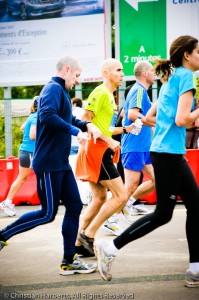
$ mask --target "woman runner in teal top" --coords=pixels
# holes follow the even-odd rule
[[[33,151],[34,153],[35,143],[36,132],[37,112],[38,96],[34,96],[30,109],[30,114],[26,121],[20,128],[21,131],[23,131],[23,137],[22,142],[19,148],[19,171],[18,175],[16,179],[12,184],[9,191],[6,199],[0,203],[0,207],[4,212],[5,214],[11,217],[16,215],[15,207],[13,203],[13,199],[16,194],[27,178],[28,177],[32,167]]]
[[[154,136],[150,150],[152,162],[154,168],[157,199],[157,205],[155,211],[137,220],[119,236],[109,243],[103,242],[95,246],[98,258],[98,269],[104,280],[111,280],[112,276],[110,271],[112,262],[116,255],[117,251],[129,243],[151,232],[157,228],[167,223],[171,220],[178,195],[180,196],[187,210],[186,231],[189,253],[189,268],[186,273],[185,278],[185,285],[189,287],[199,287],[199,189],[195,179],[185,158],[184,159],[185,149],[186,127],[189,123],[194,122],[199,116],[199,107],[192,111],[192,106],[195,94],[194,72],[199,70],[199,43],[196,38],[189,36],[181,36],[172,42],[170,49],[170,60],[165,60],[161,59],[156,61],[155,70],[156,74],[161,76],[163,83],[158,100],[154,106],[149,110],[146,116],[148,122],[154,122],[156,119],[156,126]]]

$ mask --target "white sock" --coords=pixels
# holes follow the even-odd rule
[[[114,213],[111,217],[108,218],[108,221],[112,223],[115,222],[117,222],[118,219],[117,214]]]
[[[106,249],[104,250],[108,251],[106,252],[111,254],[115,256],[116,256],[118,251],[119,251],[115,246],[113,242],[114,241],[110,241],[107,245]]]
[[[195,274],[198,273],[199,273],[199,262],[195,263],[190,263],[189,268],[191,272]]]
[[[128,207],[131,207],[134,203],[136,200],[135,198],[131,196],[126,204]]]
[[[12,204],[12,200],[7,198],[4,202],[7,206],[8,205]]]

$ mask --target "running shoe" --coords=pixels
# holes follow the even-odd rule
[[[2,250],[4,246],[8,246],[8,242],[4,241],[0,241],[0,252]]]
[[[64,276],[68,275],[72,275],[76,273],[85,274],[91,273],[95,271],[97,267],[97,264],[95,263],[91,264],[87,264],[80,259],[78,255],[79,254],[75,254],[74,256],[73,263],[69,264],[66,260],[63,260],[60,267],[59,274]]]
[[[189,270],[188,269],[185,275],[185,286],[190,287],[199,287],[199,272],[197,273],[193,273]]]
[[[103,225],[103,230],[113,235],[118,236],[124,231],[122,227],[117,223],[119,223],[119,219],[118,219],[113,216],[110,217],[110,218],[106,220],[106,221]]]
[[[110,281],[112,278],[111,270],[113,259],[114,261],[115,256],[111,254],[106,252],[107,242],[105,241],[100,242],[102,243],[95,243],[95,252],[98,262],[98,270],[102,278],[106,281]]]
[[[78,239],[81,244],[92,254],[94,255],[94,247],[93,249],[94,238],[90,238],[85,235],[83,230],[78,236]]]
[[[124,219],[128,224],[132,224],[133,222],[131,211],[131,207],[130,207],[126,205],[121,212],[122,215]]]
[[[16,215],[15,206],[15,205],[11,203],[12,204],[6,204],[5,201],[2,201],[0,204],[0,210],[1,208],[4,212],[6,214],[11,217]]]
[[[91,257],[95,256],[94,252],[93,254],[89,253],[91,252],[89,251],[82,245],[78,246],[75,246],[76,253],[80,256],[87,257]]]
[[[131,208],[131,214],[132,216],[139,215],[145,215],[150,213],[154,211],[153,210],[149,210],[149,209],[144,206],[146,205],[140,204],[138,205],[132,205]]]

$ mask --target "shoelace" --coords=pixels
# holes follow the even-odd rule
[[[2,202],[0,206],[1,207],[3,207],[3,209],[8,208],[12,210],[13,210],[15,205],[14,204],[10,204],[8,205],[3,202]]]
[[[105,265],[106,265],[108,271],[110,271],[113,259],[116,257],[112,255],[108,255],[110,256],[107,256],[107,261],[105,261]]]
[[[6,206],[11,210],[14,211],[14,206],[16,205],[12,204],[10,206]]]
[[[118,224],[119,220],[120,219],[116,219],[112,221],[108,221],[109,224],[115,224],[113,223]]]
[[[1,204],[0,202],[0,208],[5,209],[3,208],[7,207],[3,201]]]

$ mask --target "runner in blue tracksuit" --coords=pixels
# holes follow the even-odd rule
[[[68,92],[74,85],[78,83],[81,70],[78,62],[73,57],[64,57],[57,62],[57,74],[44,87],[41,92],[38,108],[37,128],[35,149],[33,163],[33,168],[36,174],[38,195],[41,202],[41,210],[31,212],[23,215],[16,221],[9,225],[0,232],[0,250],[5,246],[8,239],[17,234],[31,229],[39,225],[45,224],[53,221],[57,213],[60,199],[66,208],[62,226],[62,230],[64,249],[64,255],[60,270],[60,275],[65,275],[77,273],[88,273],[93,272],[96,268],[96,264],[87,265],[80,260],[75,253],[75,244],[79,223],[79,218],[82,208],[82,204],[76,182],[70,165],[68,159],[70,153],[71,141],[71,135],[77,136],[81,144],[89,138],[82,132],[87,131],[93,135],[94,139],[99,137],[101,133],[94,125],[89,122],[83,122],[72,116],[72,110],[70,97]]]

